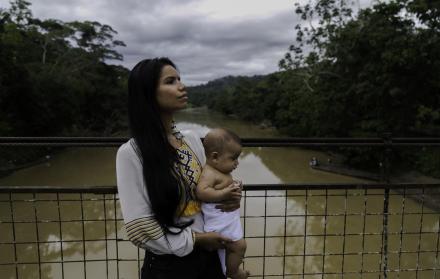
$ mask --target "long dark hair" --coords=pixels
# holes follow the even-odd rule
[[[192,222],[176,222],[183,209],[181,205],[184,200],[181,185],[185,183],[182,177],[176,169],[175,165],[178,161],[177,151],[170,144],[160,116],[160,109],[156,97],[157,91],[162,70],[164,66],[169,65],[176,68],[175,64],[168,58],[143,59],[131,70],[128,82],[128,89],[129,93],[128,104],[129,123],[131,134],[135,141],[135,146],[136,150],[141,157],[144,180],[151,203],[151,207],[156,219],[165,232],[176,234],[181,232],[183,229],[192,224]],[[171,227],[176,229],[170,230]]]

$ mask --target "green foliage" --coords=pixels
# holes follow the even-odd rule
[[[392,0],[384,2],[378,1],[371,7],[354,12],[346,0],[313,0],[304,5],[295,3],[295,12],[302,21],[296,27],[296,40],[279,64],[282,71],[255,81],[249,78],[229,78],[230,82],[217,87],[215,82],[196,88],[195,103],[258,122],[265,120],[291,136],[344,136],[380,137],[385,133],[392,133],[393,137],[418,136],[440,136],[440,24],[440,5],[438,1],[420,0]],[[345,153],[352,164],[375,167],[381,155],[370,150],[346,149]]]
[[[29,2],[22,0],[13,0],[9,9],[0,11],[0,82],[0,108],[2,112],[0,119],[0,136],[65,136],[110,135],[120,130],[125,124],[125,93],[128,70],[120,66],[105,64],[110,59],[122,60],[122,56],[114,48],[125,44],[113,38],[116,33],[110,26],[91,21],[79,22],[65,22],[55,19],[42,20],[33,17]]]
[[[274,104],[274,98],[275,92],[271,90],[271,80],[258,76],[252,77],[227,77],[210,82],[205,85],[198,86],[190,88],[190,99],[191,103],[197,106],[205,105],[209,108],[216,110],[229,115],[233,115],[246,120],[257,122],[261,122],[266,119],[265,115],[274,111],[270,111]]]
[[[424,173],[426,173],[432,175],[436,177],[440,177],[440,150],[437,148],[425,148],[425,149],[415,155],[417,156],[415,160],[416,163],[418,168]]]
[[[320,0],[302,7],[298,4],[296,11],[304,21],[311,22],[318,20],[319,25],[310,27],[299,24],[296,28],[298,31],[297,42],[290,47],[291,52],[279,63],[285,69],[297,69],[305,74],[303,81],[306,89],[322,102],[315,102],[315,111],[327,117],[317,117],[324,122],[323,129],[330,135],[367,135],[376,136],[389,131],[395,136],[404,136],[413,135],[417,125],[419,130],[425,124],[417,117],[420,106],[427,106],[434,110],[438,109],[440,102],[439,95],[433,92],[440,92],[440,84],[437,78],[440,74],[440,48],[433,46],[439,44],[440,34],[437,24],[439,19],[439,6],[430,2],[405,0],[391,1],[384,3],[378,2],[373,7],[362,10],[355,16],[343,1]],[[313,50],[307,53],[304,49],[304,42]],[[328,127],[331,122],[334,128]]]

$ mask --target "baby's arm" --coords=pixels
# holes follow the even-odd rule
[[[220,202],[224,200],[230,199],[234,197],[234,193],[240,188],[235,183],[227,186],[222,189],[217,190],[213,187],[222,182],[218,180],[217,175],[211,170],[207,166],[203,170],[198,183],[196,191],[197,196],[201,201],[206,202]]]

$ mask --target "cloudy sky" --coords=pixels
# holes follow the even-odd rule
[[[32,3],[31,7],[34,17],[59,19],[63,21],[83,20],[91,20],[112,26],[118,33],[115,38],[124,41],[127,46],[118,50],[124,57],[122,64],[130,70],[140,59],[161,56],[168,56],[176,63],[186,84],[191,85],[203,83],[213,79],[228,75],[249,75],[270,73],[278,70],[278,63],[295,37],[294,27],[298,20],[294,12],[294,0],[288,0],[124,0],[27,0]],[[0,7],[5,8],[9,7],[9,0],[0,0]]]

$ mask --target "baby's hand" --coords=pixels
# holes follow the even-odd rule
[[[241,197],[241,184],[237,184],[234,180],[234,182],[223,189],[221,191],[223,192],[222,197],[223,195],[223,200],[231,200]]]
[[[235,180],[234,179],[233,184],[238,186],[240,189],[241,191],[243,189],[243,185],[241,180]]]

